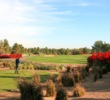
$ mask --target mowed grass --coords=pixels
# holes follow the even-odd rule
[[[41,82],[42,82],[46,81],[49,77],[50,76],[50,72],[48,71],[39,71],[41,70],[35,71],[19,71],[19,74],[15,74],[14,71],[15,70],[0,70],[0,92],[6,92],[4,91],[14,90],[12,89],[16,90],[17,88],[17,83],[18,77],[22,76],[28,78],[28,79],[32,79],[32,76],[36,73],[40,75]],[[53,74],[57,75],[58,73],[57,72],[53,72]]]
[[[87,62],[87,60],[88,56],[91,56],[89,55],[63,55],[51,56],[47,56],[43,55],[45,56],[27,56],[26,59],[32,61],[40,62],[45,63],[62,63],[66,64],[64,63],[69,64],[67,63],[72,64],[86,64]]]

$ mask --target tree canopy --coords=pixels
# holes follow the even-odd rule
[[[95,41],[92,47],[92,49],[86,47],[82,48],[73,48],[75,49],[63,48],[58,49],[56,48],[49,48],[47,47],[43,48],[37,47],[29,48],[25,48],[22,44],[14,43],[15,44],[11,47],[9,44],[8,40],[6,39],[2,40],[0,40],[0,53],[22,53],[27,54],[25,53],[29,54],[33,53],[31,54],[45,54],[50,55],[48,54],[59,55],[69,55],[84,54],[88,54],[96,52],[103,52],[110,51],[110,44],[102,41],[101,40],[97,41]]]

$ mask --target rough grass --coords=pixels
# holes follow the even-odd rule
[[[15,70],[0,70],[0,92],[9,91],[10,90],[17,89],[17,81],[18,77],[22,77],[21,76],[25,77],[29,79],[32,79],[33,74],[37,73],[38,74],[40,75],[41,82],[43,82],[47,80],[47,78],[48,80],[50,76],[50,72],[48,71],[39,71],[41,70],[37,71],[25,71],[27,70],[23,71],[19,71],[19,74],[15,74],[14,71]],[[57,74],[57,72],[53,72],[53,74]]]
[[[72,64],[86,64],[87,62],[87,60],[88,56],[91,56],[89,55],[59,55],[55,56],[27,56],[25,57],[27,60],[39,62],[46,63],[60,63],[69,64],[67,63]]]

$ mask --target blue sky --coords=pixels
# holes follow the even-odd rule
[[[18,43],[23,44],[24,47],[36,47],[61,48],[75,48],[86,47],[91,48],[95,41],[100,40],[104,41],[105,42],[110,43],[110,38],[109,40],[110,34],[110,0],[0,0],[0,40],[7,38],[11,46],[15,43]]]

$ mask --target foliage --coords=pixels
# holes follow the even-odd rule
[[[24,46],[23,48],[22,44],[19,44],[15,43],[12,48],[12,53],[23,53],[24,51]]]
[[[55,96],[56,94],[56,90],[55,85],[52,80],[49,79],[47,82],[46,89],[46,96],[50,97],[51,96]]]
[[[88,65],[91,67],[95,67],[93,66],[98,67],[99,67],[103,69],[103,68],[106,69],[110,69],[110,52],[106,52],[102,53],[103,52],[97,52],[99,53],[92,54],[92,55],[88,57]]]
[[[57,92],[55,100],[68,100],[68,95],[66,90],[62,87],[58,87],[57,90]]]
[[[22,70],[34,70],[34,65],[32,63],[26,62],[21,62],[19,66],[19,69]]]
[[[34,74],[33,77],[32,82],[35,87],[39,86],[40,84],[40,76],[38,74]]]
[[[110,44],[104,42],[100,40],[98,41],[96,41],[92,47],[92,52],[106,52],[110,50]]]
[[[56,82],[56,75],[54,74],[50,74],[50,78],[48,78],[54,82]]]
[[[61,78],[61,83],[62,81],[63,86],[68,87],[74,86],[75,84],[74,77],[73,79],[73,74],[71,73],[64,73]]]
[[[10,47],[7,39],[3,39],[5,40],[0,40],[0,53],[10,53]]]
[[[69,73],[73,72],[72,71],[72,67],[73,66],[69,65],[66,67],[66,72]]]
[[[4,39],[4,45],[3,46],[5,53],[9,53],[10,51],[10,47],[7,39]]]
[[[43,100],[43,95],[42,88],[39,86],[37,86],[37,87],[30,82],[29,83],[29,79],[28,81],[27,79],[23,77],[24,78],[20,78],[18,82],[18,89],[20,90],[21,96],[21,100]]]
[[[94,81],[95,83],[98,79],[98,76],[95,72],[94,77]]]
[[[80,83],[81,81],[81,76],[79,72],[77,70],[74,75],[74,79],[75,83]]]
[[[88,60],[88,66],[91,67],[92,67],[94,74],[94,82],[96,82],[98,78],[102,78],[103,76],[103,74],[107,74],[110,70],[110,52],[97,52],[99,53],[95,53],[90,56],[89,56],[87,60]]]
[[[78,85],[74,87],[73,90],[73,96],[76,97],[80,97],[85,95],[85,89],[82,87]]]
[[[54,70],[58,69],[56,65],[52,64],[54,65],[50,64],[52,65],[47,64],[49,65],[45,64],[34,64],[34,69],[37,70]]]

